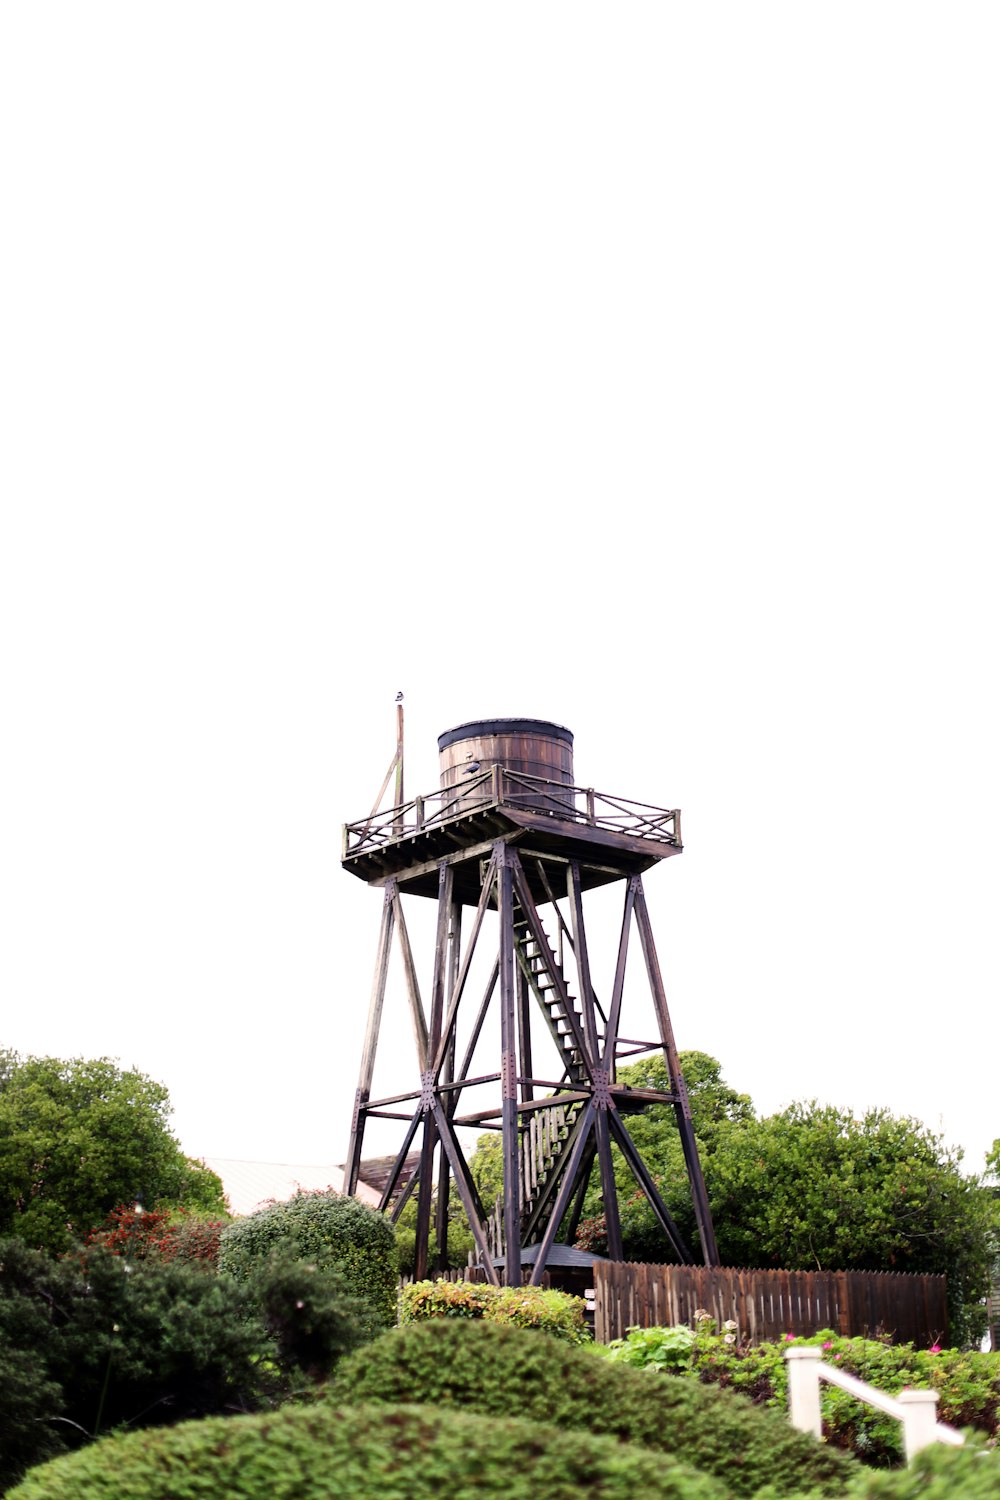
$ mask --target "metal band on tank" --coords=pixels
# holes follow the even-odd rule
[[[472,721],[462,724],[442,733],[438,738],[439,753],[454,744],[470,738],[505,735],[538,735],[559,740],[571,746],[575,743],[573,733],[565,726],[548,721],[513,718],[503,718],[479,721]]]

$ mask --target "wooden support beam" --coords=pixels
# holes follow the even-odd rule
[[[564,1170],[560,1175],[560,1185],[552,1211],[542,1237],[533,1269],[530,1284],[539,1285],[545,1270],[545,1264],[562,1220],[569,1205],[577,1179],[577,1174],[582,1165],[585,1151],[593,1124],[595,1108],[592,1099],[585,1107],[575,1139]]]
[[[501,1080],[504,1223],[505,1279],[508,1285],[520,1286],[520,1168],[518,1116],[516,1012],[517,1000],[515,972],[514,905],[515,868],[512,863],[512,851],[507,845],[497,844],[499,914],[499,976],[501,1015]]]
[[[484,878],[479,901],[464,956],[461,961],[450,998],[447,1015],[442,1030],[442,1037],[434,1061],[435,1077],[440,1075],[449,1038],[453,1037],[458,1010],[464,991],[469,971],[491,895],[494,889],[496,877],[496,856],[493,852]]]
[[[442,1145],[450,1163],[452,1173],[479,1255],[480,1261],[490,1282],[499,1286],[499,1275],[493,1264],[485,1228],[485,1218],[479,1196],[453,1127],[442,1105],[438,1102],[435,1106],[437,1128],[440,1134]]]
[[[412,1143],[421,1120],[422,1110],[418,1106],[412,1117],[402,1145],[394,1161],[379,1203],[379,1211],[384,1212],[388,1209]]]
[[[619,1022],[620,1018],[632,915],[635,903],[638,877],[631,877],[628,881],[614,982],[606,1026],[603,1065],[611,1082],[615,1079],[615,1060]]]
[[[718,1266],[719,1260],[710,1207],[698,1154],[687,1091],[679,1061],[667,1004],[665,990],[640,876],[635,878],[635,910],[643,952],[672,1088],[677,1096],[675,1112],[691,1189],[695,1215],[705,1265]]]
[[[546,953],[551,951],[545,931],[532,898],[526,877],[515,850],[509,847],[508,854],[511,864],[514,886],[518,900],[528,924],[529,931],[540,951]],[[566,1021],[588,1077],[592,1077],[594,1061],[580,1026],[575,1006],[571,1000],[562,974],[557,967],[549,970],[556,994],[564,1012]]]
[[[439,1158],[438,1194],[436,1208],[437,1268],[440,1272],[448,1269],[448,1240],[451,1174],[446,1152],[442,1149]],[[453,899],[451,903],[448,940],[448,951],[445,993],[446,1003],[450,1012],[455,991],[461,950],[462,907]],[[445,1053],[439,1076],[436,1077],[437,1097],[440,1102],[442,1092],[453,1080],[456,1045],[455,1029],[442,1029],[441,1046]],[[445,1099],[445,1113],[454,1113],[455,1103],[453,1099]]]
[[[384,999],[394,922],[393,903],[395,888],[391,881],[385,892],[374,979],[371,992],[368,1018],[358,1085],[355,1097],[351,1130],[345,1168],[344,1192],[348,1197],[356,1193],[362,1150],[365,1121],[365,1108],[369,1099]]]
[[[416,1047],[421,1074],[427,1069],[428,1041],[427,1023],[421,999],[417,974],[405,920],[402,901],[398,886],[394,886],[394,913],[398,931]]]
[[[580,1169],[578,1186],[572,1207],[566,1225],[566,1243],[572,1245],[575,1240],[580,1221],[596,1155],[596,1141],[592,1135]]]
[[[611,1130],[635,1178],[650,1204],[659,1223],[681,1261],[688,1264],[693,1263],[693,1257],[677,1225],[662,1199],[655,1184],[623,1122],[615,1111],[609,1111],[608,1119]]]
[[[424,1114],[424,1130],[421,1153],[421,1170],[415,1236],[414,1269],[415,1280],[426,1277],[429,1261],[429,1247],[434,1181],[434,1153],[437,1140],[436,1109],[432,1109],[430,1088],[433,1076],[425,1069],[421,1078],[424,1084],[423,1110]],[[452,913],[454,871],[452,866],[443,862],[439,869],[437,924],[428,1037],[428,1053],[435,1057],[441,1040],[449,956],[449,937]]]
[[[598,1104],[595,1111],[594,1128],[601,1179],[609,1258],[613,1261],[620,1261],[624,1258],[617,1188],[614,1176],[609,1126],[609,1108]]]
[[[494,962],[477,1014],[462,1063],[458,1071],[458,1080],[466,1079],[485,1018],[498,982],[499,972],[499,957]]]
[[[419,1177],[414,1256],[414,1279],[419,1281],[427,1277],[429,1266],[429,1238],[434,1181],[434,1155],[437,1135],[434,1114],[425,1105],[422,1111],[423,1131]]]
[[[596,1021],[595,998],[592,985],[582,901],[582,889],[579,863],[574,861],[569,865],[567,873],[567,892],[570,911],[573,949],[576,961],[581,993],[581,1004],[584,1021],[584,1029],[592,1057],[596,1060],[600,1055]]]

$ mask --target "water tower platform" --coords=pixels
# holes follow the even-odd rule
[[[379,885],[393,877],[400,891],[437,899],[441,862],[453,866],[455,900],[475,907],[481,892],[480,860],[488,860],[498,838],[516,844],[524,856],[536,903],[552,899],[545,880],[563,887],[567,863],[578,863],[582,888],[589,889],[644,872],[657,862],[681,852],[680,813],[519,772],[496,763],[462,782],[343,827],[342,866],[368,884]]]

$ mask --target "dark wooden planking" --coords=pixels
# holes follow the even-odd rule
[[[628,1327],[693,1322],[696,1309],[706,1309],[720,1325],[730,1316],[737,1322],[740,1337],[754,1343],[781,1339],[787,1333],[809,1336],[829,1326],[845,1337],[872,1336],[879,1330],[895,1330],[897,1338],[927,1348],[938,1332],[946,1300],[946,1277],[889,1273],[740,1269],[690,1265],[670,1266],[599,1262],[594,1265],[597,1337],[605,1342],[624,1335]]]

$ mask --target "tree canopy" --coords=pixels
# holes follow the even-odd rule
[[[849,1269],[938,1273],[947,1275],[953,1336],[967,1341],[978,1335],[998,1231],[998,1198],[978,1177],[962,1173],[962,1155],[915,1119],[894,1117],[887,1110],[871,1110],[857,1118],[850,1109],[813,1102],[797,1103],[771,1117],[758,1117],[750,1098],[726,1084],[718,1061],[699,1051],[680,1054],[722,1264],[805,1269]],[[650,1104],[624,1121],[682,1233],[697,1253],[697,1235],[681,1144],[672,1106]],[[621,1154],[613,1148],[626,1259],[664,1262],[674,1256]],[[577,1240],[583,1247],[606,1253],[599,1175],[594,1169]],[[502,1183],[498,1137],[486,1137],[471,1166],[484,1196],[491,1202]],[[669,1089],[664,1058],[653,1056],[618,1070],[621,1084]],[[1000,1169],[1000,1142],[987,1162],[995,1173]]]
[[[225,1213],[223,1189],[217,1176],[186,1156],[169,1128],[170,1104],[166,1088],[138,1071],[121,1069],[110,1059],[21,1058],[4,1050],[0,1054],[0,1234],[14,1235],[35,1247],[58,1254],[99,1226],[114,1207],[139,1201],[146,1207],[182,1206],[210,1213]]]

